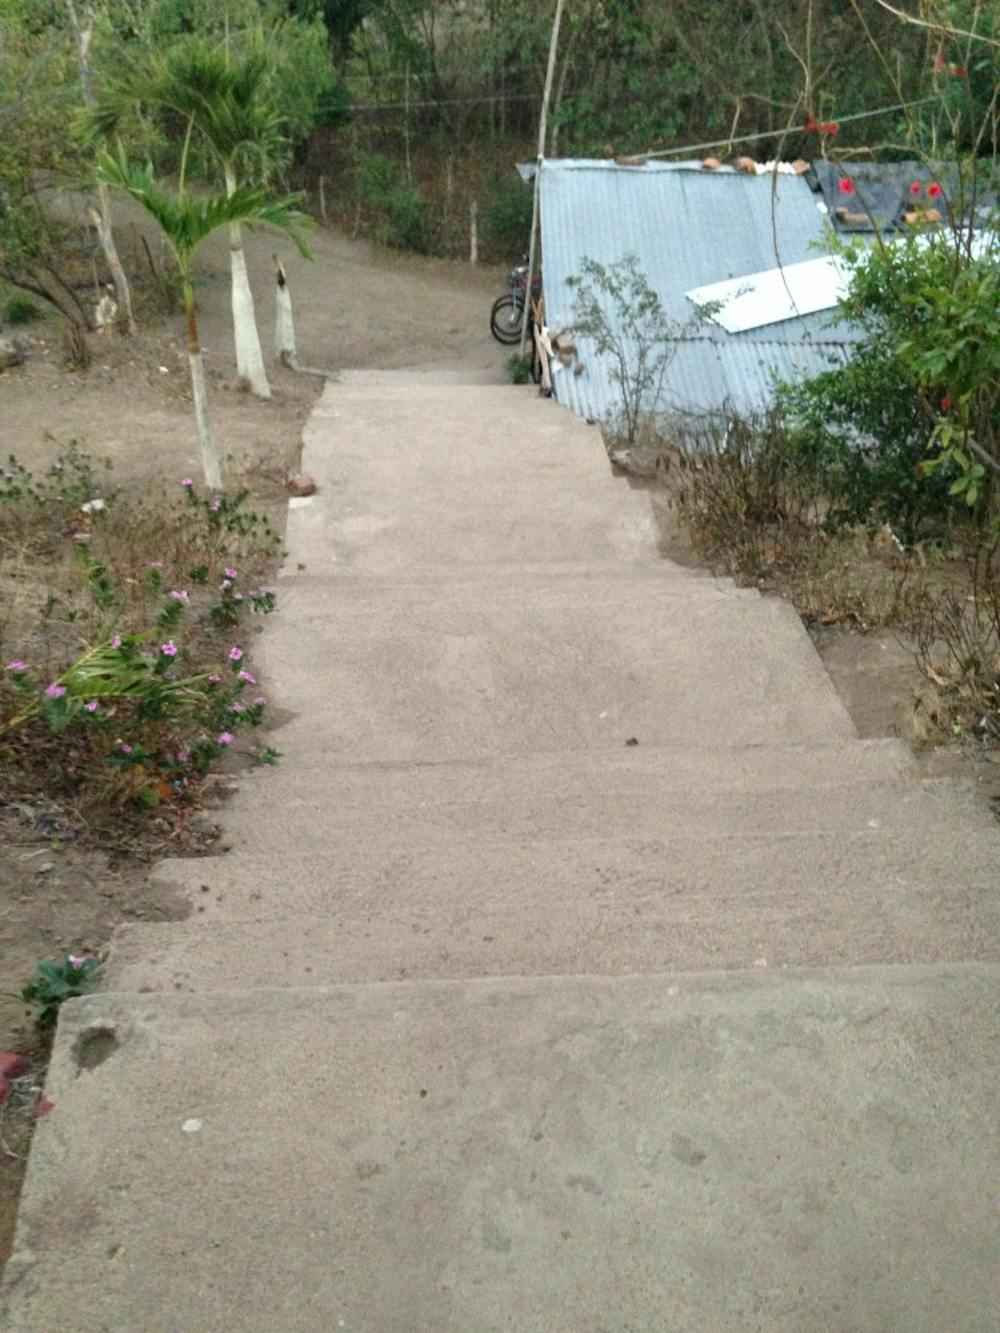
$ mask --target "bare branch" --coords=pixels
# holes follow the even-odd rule
[[[902,22],[936,32],[941,32],[952,36],[969,38],[1000,48],[1000,41],[985,35],[954,27],[935,20],[926,19],[899,9],[885,0],[875,0],[881,7]]]

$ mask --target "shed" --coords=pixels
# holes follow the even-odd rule
[[[551,329],[572,328],[575,294],[568,283],[588,257],[609,266],[633,253],[672,321],[686,323],[696,307],[687,293],[715,284],[818,260],[826,251],[824,239],[831,215],[823,197],[801,175],[770,172],[753,176],[730,169],[704,170],[699,162],[661,163],[627,166],[600,160],[546,160],[541,164],[540,201],[546,323]],[[854,332],[836,317],[828,307],[802,314],[772,308],[761,323],[733,332],[708,319],[681,342],[667,372],[657,409],[666,413],[750,412],[764,408],[772,396],[775,379],[795,381],[843,360]],[[576,341],[584,373],[554,367],[553,388],[558,400],[586,418],[602,420],[616,413],[617,394],[607,368],[582,339]]]

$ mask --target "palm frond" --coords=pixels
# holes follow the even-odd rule
[[[266,102],[267,57],[263,49],[251,49],[234,58],[194,36],[173,46],[164,56],[154,59],[144,80],[135,89],[145,103],[171,109],[185,120],[190,120],[220,161],[229,164],[242,155],[262,164],[264,172],[285,146],[279,118]]]
[[[146,169],[129,164],[122,148],[115,155],[105,152],[98,155],[97,177],[106,184],[127,194],[137,201],[158,223],[175,253],[183,273],[188,271],[192,256],[203,240],[217,229],[236,223],[252,228],[258,225],[271,225],[291,238],[305,258],[310,256],[304,239],[311,220],[296,207],[302,196],[292,195],[273,201],[261,187],[239,185],[232,195],[172,195],[157,186],[152,176]]]

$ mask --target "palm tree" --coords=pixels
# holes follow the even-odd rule
[[[236,57],[193,37],[179,42],[161,56],[154,56],[143,71],[126,79],[90,117],[91,129],[106,136],[116,128],[124,106],[139,103],[171,111],[195,130],[219,166],[229,198],[235,196],[239,175],[264,178],[285,147],[278,117],[268,108],[265,94],[269,68],[266,52],[258,40]],[[231,290],[237,372],[256,395],[269,399],[271,392],[264,366],[239,221],[229,225]]]
[[[180,277],[186,318],[188,355],[197,426],[206,482],[212,490],[222,490],[221,472],[212,432],[205,387],[203,363],[192,282],[192,266],[198,248],[207,237],[220,228],[269,224],[288,235],[306,258],[309,254],[302,238],[308,219],[296,209],[297,195],[271,202],[260,187],[237,186],[225,195],[193,196],[185,188],[185,170],[192,129],[189,119],[176,195],[157,187],[150,171],[129,164],[122,148],[116,157],[104,151],[98,156],[97,180],[130,196],[157,222],[173,252]]]

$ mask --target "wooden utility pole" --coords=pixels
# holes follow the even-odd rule
[[[534,186],[532,223],[529,250],[529,257],[519,354],[524,358],[530,317],[532,284],[537,254],[537,239],[540,198],[540,175],[545,151],[547,122],[564,0],[557,0],[551,34],[547,68],[540,115]]]

